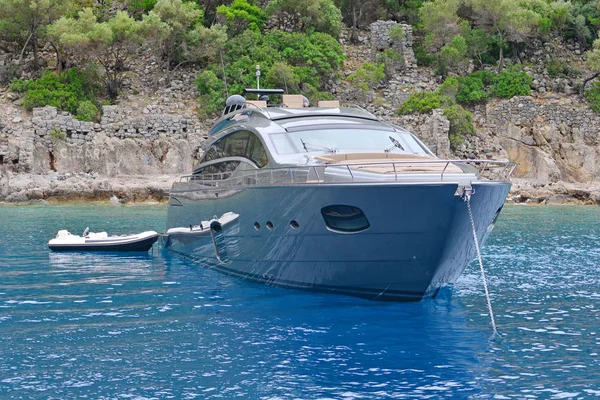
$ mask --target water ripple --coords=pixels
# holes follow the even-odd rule
[[[45,245],[60,227],[76,232],[87,226],[118,233],[164,228],[165,207],[121,207],[90,205],[51,206],[40,205],[24,207],[0,206],[0,233],[7,244],[0,249],[0,326],[3,350],[0,354],[0,393],[9,398],[77,398],[116,399],[310,398],[353,399],[399,398],[583,398],[600,396],[600,339],[599,208],[586,207],[506,207],[483,253],[500,337],[493,338],[477,264],[471,264],[450,295],[445,292],[436,300],[412,304],[377,303],[339,296],[312,294],[257,285],[230,278],[159,251],[134,255],[49,253]]]

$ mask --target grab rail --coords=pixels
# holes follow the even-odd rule
[[[228,187],[265,186],[295,184],[320,184],[343,183],[378,183],[390,181],[413,181],[417,179],[428,181],[460,180],[462,174],[473,174],[477,180],[496,181],[509,181],[518,163],[507,161],[481,160],[473,160],[426,160],[348,163],[344,164],[320,164],[235,171],[228,171],[181,176],[179,182],[191,182],[208,186]]]

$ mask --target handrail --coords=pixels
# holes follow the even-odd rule
[[[473,179],[484,181],[509,181],[517,165],[516,162],[472,159],[468,160],[434,160],[386,161],[332,164],[314,164],[238,171],[234,170],[208,174],[188,175],[180,177],[179,182],[192,182],[208,186],[215,186],[231,188],[249,186],[294,185],[322,183],[379,183],[392,181],[407,182],[418,180],[423,181],[449,181],[464,180],[463,174],[471,175]]]

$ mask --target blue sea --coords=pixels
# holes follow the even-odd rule
[[[64,254],[48,252],[47,242],[61,228],[80,234],[85,228],[119,234],[149,230],[164,231],[165,205],[124,206],[104,204],[0,206],[0,399],[181,399],[246,398],[253,399],[518,398],[590,398],[600,396],[600,207],[567,206],[555,207],[506,206],[482,254],[499,336],[493,336],[478,264],[473,261],[452,291],[445,290],[437,299],[405,304],[372,302],[355,298],[274,288],[238,280],[190,263],[156,247],[147,254]]]

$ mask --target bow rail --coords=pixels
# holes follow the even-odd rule
[[[518,163],[507,161],[483,160],[473,160],[457,160],[395,161],[319,164],[309,165],[216,172],[182,176],[179,182],[190,182],[207,186],[230,187],[262,186],[314,184],[333,184],[364,183],[454,181],[466,178],[484,181],[509,181]]]

